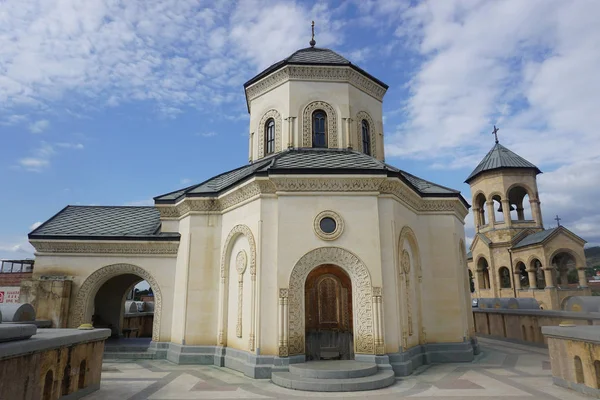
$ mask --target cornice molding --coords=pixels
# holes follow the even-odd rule
[[[218,198],[187,198],[174,205],[157,205],[161,218],[166,219],[183,218],[191,212],[204,213],[221,213],[257,196],[274,194],[310,192],[343,192],[348,193],[367,192],[391,195],[417,213],[453,213],[459,218],[463,220],[469,212],[459,198],[422,198],[404,183],[395,178],[369,177],[335,178],[303,177],[292,177],[280,176],[261,179],[255,179],[244,185],[231,190]]]
[[[282,84],[287,81],[299,80],[314,81],[343,82],[348,83],[352,85],[376,99],[382,101],[387,89],[386,89],[348,66],[304,66],[288,65],[246,88],[246,94],[248,103],[267,92]]]
[[[179,247],[179,242],[145,242],[123,241],[74,241],[40,240],[29,240],[35,249],[37,254],[67,254],[71,253],[76,254],[120,254],[143,255],[176,255]]]

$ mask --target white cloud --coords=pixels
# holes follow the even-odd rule
[[[558,213],[563,217],[563,224],[590,241],[600,242],[600,225],[583,222],[599,220],[600,212],[597,206],[600,159],[600,115],[597,111],[600,100],[600,78],[596,66],[600,64],[600,27],[595,16],[600,15],[600,3],[596,1],[531,0],[479,1],[448,0],[443,2],[424,1],[400,12],[402,22],[396,33],[406,42],[406,50],[416,55],[420,61],[409,82],[410,96],[398,111],[403,118],[387,142],[386,151],[388,156],[401,156],[430,161],[431,167],[472,169],[493,145],[492,126],[498,124],[501,143],[546,171],[539,179],[540,197],[546,221]]]
[[[183,178],[180,180],[180,184],[184,185],[188,185],[192,183],[192,180],[188,178]]]
[[[19,167],[31,172],[40,172],[51,165],[51,159],[58,154],[54,147],[68,149],[82,150],[85,147],[79,143],[67,143],[63,142],[52,145],[52,144],[45,142],[41,142],[39,147],[33,150],[32,156],[21,158],[18,162],[18,167]]]
[[[49,120],[39,120],[29,125],[29,130],[33,133],[40,133],[44,131],[48,128],[49,124]]]
[[[12,259],[33,258],[33,254],[34,250],[26,237],[21,237],[19,238],[4,238],[0,239],[0,259]]]
[[[317,42],[323,47],[339,41],[342,23],[329,18],[336,10],[329,11],[322,3],[311,8],[299,1],[272,0],[268,1],[246,0],[235,3],[223,0],[202,4],[197,0],[132,0],[124,2],[109,2],[102,0],[13,0],[0,3],[0,15],[11,16],[0,21],[0,114],[14,115],[13,110],[22,107],[51,108],[59,98],[64,108],[76,111],[94,109],[99,105],[110,107],[129,102],[150,101],[156,103],[159,113],[172,117],[182,112],[184,107],[209,108],[236,101],[242,103],[244,98],[239,86],[251,73],[267,66],[301,47],[308,46],[311,18],[317,21]],[[43,122],[39,128],[32,125],[32,130],[43,130]]]
[[[153,206],[154,204],[154,200],[152,199],[143,199],[145,200],[141,200],[129,202],[124,204],[126,206]]]
[[[42,225],[42,222],[38,221],[34,223],[29,227],[30,231],[32,231],[36,229],[41,225]]]

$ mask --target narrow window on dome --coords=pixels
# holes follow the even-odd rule
[[[362,138],[363,150],[365,154],[370,155],[371,155],[370,138],[370,128],[368,123],[366,120],[362,120]]]
[[[312,147],[317,148],[326,148],[327,146],[326,134],[327,122],[327,116],[325,112],[321,110],[318,110],[313,113],[312,118],[312,122],[313,130],[312,135],[313,143]]]
[[[265,156],[274,152],[275,142],[275,124],[274,119],[271,118],[266,122],[265,127]]]

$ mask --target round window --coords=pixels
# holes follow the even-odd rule
[[[329,217],[325,217],[320,220],[320,225],[319,223],[320,228],[323,232],[327,234],[331,234],[335,231],[337,226],[336,222],[333,218]]]

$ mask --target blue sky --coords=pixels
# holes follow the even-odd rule
[[[461,190],[470,201],[469,188],[462,181],[493,145],[492,125],[500,126],[500,142],[542,168],[539,185],[546,226],[554,226],[553,215],[560,214],[563,224],[593,244],[600,244],[600,112],[600,74],[596,73],[600,60],[600,2],[594,0],[436,1],[238,1],[164,0],[11,0],[0,2],[0,187],[0,259],[32,256],[25,234],[68,204],[149,205],[152,197],[199,181],[247,162],[248,119],[242,84],[267,66],[308,45],[311,19],[316,21],[316,46],[334,49],[391,86],[384,100],[386,161],[419,176]],[[467,237],[474,235],[471,215],[466,218]]]

